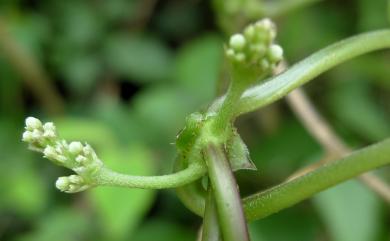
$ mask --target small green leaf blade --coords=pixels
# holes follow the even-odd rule
[[[229,162],[233,171],[237,171],[242,169],[251,170],[257,170],[257,169],[255,165],[250,158],[249,150],[248,149],[246,145],[238,133],[236,129],[232,129],[232,133],[230,138],[229,139],[226,144],[226,149]]]

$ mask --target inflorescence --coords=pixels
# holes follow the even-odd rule
[[[57,133],[56,128],[52,122],[42,123],[39,119],[32,117],[28,117],[25,122],[26,126],[22,138],[23,141],[28,143],[31,150],[43,153],[43,157],[48,159],[56,164],[73,170],[78,175],[72,175],[58,178],[56,182],[56,187],[60,190],[69,193],[80,192],[94,186],[93,182],[93,178],[98,171],[103,167],[103,162],[99,159],[91,146],[87,143],[83,144],[77,141],[68,143],[66,140],[59,138]]]
[[[273,43],[276,36],[276,28],[274,23],[269,19],[264,19],[250,25],[245,28],[243,34],[236,34],[232,35],[225,49],[225,53],[227,57],[233,65],[233,68],[244,67],[246,71],[251,69],[256,71],[255,75],[264,77],[265,76],[271,74],[277,65],[283,58],[283,49],[278,45]]]

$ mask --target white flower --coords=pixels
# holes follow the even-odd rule
[[[33,139],[33,135],[31,131],[26,131],[23,133],[22,140],[22,141],[30,143],[33,142],[34,138]]]
[[[40,120],[34,117],[27,117],[25,121],[26,127],[26,129],[31,131],[35,129],[41,128],[42,126],[42,124]]]
[[[79,155],[78,155],[75,160],[77,161],[75,162],[82,163],[83,163],[87,161],[87,158],[85,156]]]
[[[231,36],[230,41],[229,43],[231,47],[235,50],[242,50],[244,48],[246,41],[243,35],[241,34],[233,34],[235,35]]]
[[[63,191],[67,190],[70,183],[69,184],[69,180],[68,177],[59,177],[55,183],[56,188],[62,191]]]
[[[70,153],[75,154],[75,155],[80,153],[83,149],[83,144],[82,146],[81,142],[72,142],[69,144],[69,148],[68,149]]]
[[[47,145],[43,151],[44,157],[46,157],[50,159],[57,159],[58,155],[58,153],[57,153],[55,148],[49,145],[48,146]]]
[[[278,45],[274,44],[270,46],[268,54],[269,54],[269,57],[271,60],[276,62],[281,60],[283,57],[283,49]]]
[[[54,122],[47,122],[43,125],[43,129],[46,131],[50,131],[48,130],[55,132],[56,129],[53,123]]]
[[[55,184],[56,188],[63,192],[72,193],[83,191],[89,188],[91,186],[87,184],[86,184],[84,180],[81,176],[77,175],[69,175],[71,176],[59,177],[57,180]]]

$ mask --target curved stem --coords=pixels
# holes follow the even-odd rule
[[[135,176],[118,173],[107,168],[103,168],[99,173],[96,181],[96,185],[116,186],[134,188],[153,189],[157,189],[174,188],[185,185],[194,181],[205,175],[207,169],[203,163],[197,162],[190,164],[187,168],[172,174],[165,175],[159,176]]]
[[[204,215],[205,205],[206,194],[200,182],[198,181],[185,185],[186,186],[181,186],[175,189],[178,197],[184,205],[185,206],[194,213],[198,215],[198,216],[202,216]],[[174,168],[175,172],[177,172],[184,169],[184,161],[181,155],[179,154],[175,161]]]
[[[241,98],[237,109],[235,115],[238,116],[245,113],[250,112],[276,101],[283,97],[296,88],[304,84],[318,76],[324,72],[336,66],[345,61],[360,55],[373,51],[390,47],[390,30],[379,30],[361,34],[351,37],[329,46],[315,53],[294,65],[283,73],[270,79],[264,83],[253,87],[245,91]],[[220,107],[225,97],[221,97],[215,101],[209,109],[209,112],[216,112]]]
[[[208,166],[208,171],[211,184],[214,194],[218,216],[218,219],[222,233],[223,239],[226,241],[249,241],[249,236],[247,226],[236,182],[225,154],[222,146],[210,143],[204,150],[205,159]]]
[[[340,160],[328,163],[317,169],[307,174],[259,193],[255,194],[244,199],[244,206],[247,220],[253,220],[260,219],[293,205],[319,192],[351,178],[359,175],[365,172],[379,167],[390,164],[390,138],[381,142],[359,150]]]
[[[390,138],[383,141],[364,148],[354,152],[343,158],[324,165],[313,171],[289,181],[264,191],[252,195],[243,199],[243,203],[246,219],[252,221],[266,217],[274,213],[296,204],[326,189],[334,186],[351,178],[385,165],[390,165]],[[186,206],[197,215],[202,216],[204,212],[205,204],[205,200],[200,194],[193,192],[187,192],[186,197],[187,201]],[[191,198],[195,199],[197,203],[190,203]]]

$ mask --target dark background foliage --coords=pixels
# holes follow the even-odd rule
[[[227,38],[216,21],[217,13],[208,1],[194,0],[109,0],[60,1],[36,0],[0,0],[0,241],[19,241],[131,240],[138,241],[161,240],[194,240],[201,220],[183,206],[173,191],[131,190],[119,188],[100,188],[73,195],[61,193],[54,188],[55,178],[70,173],[53,165],[37,154],[29,152],[20,140],[25,116],[31,115],[56,122],[61,135],[71,140],[87,141],[94,145],[103,161],[115,170],[133,174],[154,175],[170,172],[175,154],[175,136],[183,125],[186,115],[198,109],[205,108],[223,88],[216,82],[224,76],[223,43]],[[320,194],[309,200],[265,219],[249,224],[253,240],[270,241],[328,241],[390,241],[390,223],[389,206],[359,182],[350,181]],[[390,136],[390,72],[389,51],[382,51],[357,58],[330,71],[304,87],[319,111],[351,147],[358,148]],[[283,100],[239,119],[238,126],[251,151],[251,157],[260,171],[241,171],[237,174],[243,196],[279,183],[300,167],[320,159],[324,152],[293,114]],[[319,2],[287,13],[275,19],[279,29],[278,41],[285,49],[286,60],[291,64],[315,51],[341,39],[365,31],[388,27],[386,0],[361,0],[355,1],[331,0]],[[389,169],[378,170],[378,175],[390,181]]]

